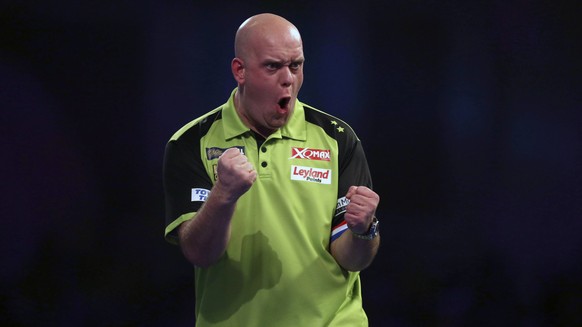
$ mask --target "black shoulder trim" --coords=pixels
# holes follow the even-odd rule
[[[311,123],[316,125],[323,129],[330,137],[336,139],[336,132],[332,123],[334,120],[337,121],[340,119],[321,111],[309,106],[304,105],[305,118],[308,123]]]
[[[222,118],[222,109],[215,112],[206,116],[200,118],[198,122],[197,122],[185,131],[178,139],[185,142],[199,142],[208,132],[211,127],[214,123]]]
[[[344,121],[334,116],[314,108],[304,104],[305,119],[308,122],[316,125],[323,129],[329,136],[337,141],[339,152],[339,166],[340,172],[342,172],[351,159],[358,146],[361,146],[358,137],[350,126]]]
[[[304,105],[305,118],[308,123],[311,123],[316,125],[323,129],[330,137],[341,143],[348,143],[352,144],[359,141],[355,133],[349,125],[344,121],[334,116],[322,111],[306,105]]]

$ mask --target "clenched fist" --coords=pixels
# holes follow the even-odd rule
[[[375,212],[380,200],[379,195],[367,187],[363,186],[351,186],[346,194],[346,198],[350,201],[346,208],[344,219],[346,222],[349,229],[353,232],[359,234],[363,234],[368,231],[372,222]]]
[[[252,164],[249,162],[247,157],[236,148],[229,148],[218,158],[217,175],[217,185],[220,184],[221,191],[226,195],[228,199],[235,201],[246,192],[248,191],[256,179],[257,173]]]

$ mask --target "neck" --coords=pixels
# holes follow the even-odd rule
[[[239,90],[236,90],[234,97],[234,102],[235,110],[243,122],[245,126],[246,126],[254,132],[266,139],[270,135],[276,131],[268,128],[265,128],[257,124],[253,124],[251,119],[247,116],[246,112],[246,108],[242,107]]]

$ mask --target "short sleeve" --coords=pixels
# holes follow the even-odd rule
[[[347,230],[347,226],[344,220],[344,216],[347,204],[349,203],[345,196],[350,186],[364,186],[372,188],[372,181],[367,160],[361,142],[349,127],[346,136],[342,138],[338,138],[339,146],[339,172],[338,195],[336,210],[332,222],[332,228],[331,241],[337,239],[341,234]]]
[[[193,214],[199,210],[209,193],[212,187],[212,182],[207,173],[202,163],[200,155],[200,147],[199,143],[181,139],[176,139],[167,143],[165,150],[163,169],[163,180],[165,203],[165,236],[168,241],[172,243],[177,243],[177,231],[176,227],[181,223],[180,218],[187,214]]]

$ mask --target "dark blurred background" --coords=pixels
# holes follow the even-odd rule
[[[365,306],[372,326],[582,326],[582,29],[580,5],[573,1],[304,1],[218,1],[208,5],[186,0],[148,1],[112,1],[63,0],[57,1],[1,1],[0,8],[1,203],[0,322],[2,326],[60,325],[65,326],[192,326],[194,322],[193,271],[177,249],[163,240],[164,220],[161,170],[164,147],[171,134],[190,120],[223,103],[235,85],[230,72],[235,30],[246,17],[261,12],[274,12],[292,20],[302,33],[306,58],[305,82],[299,99],[348,121],[362,139],[381,202],[378,215],[382,220],[383,245],[374,264],[362,273]]]

